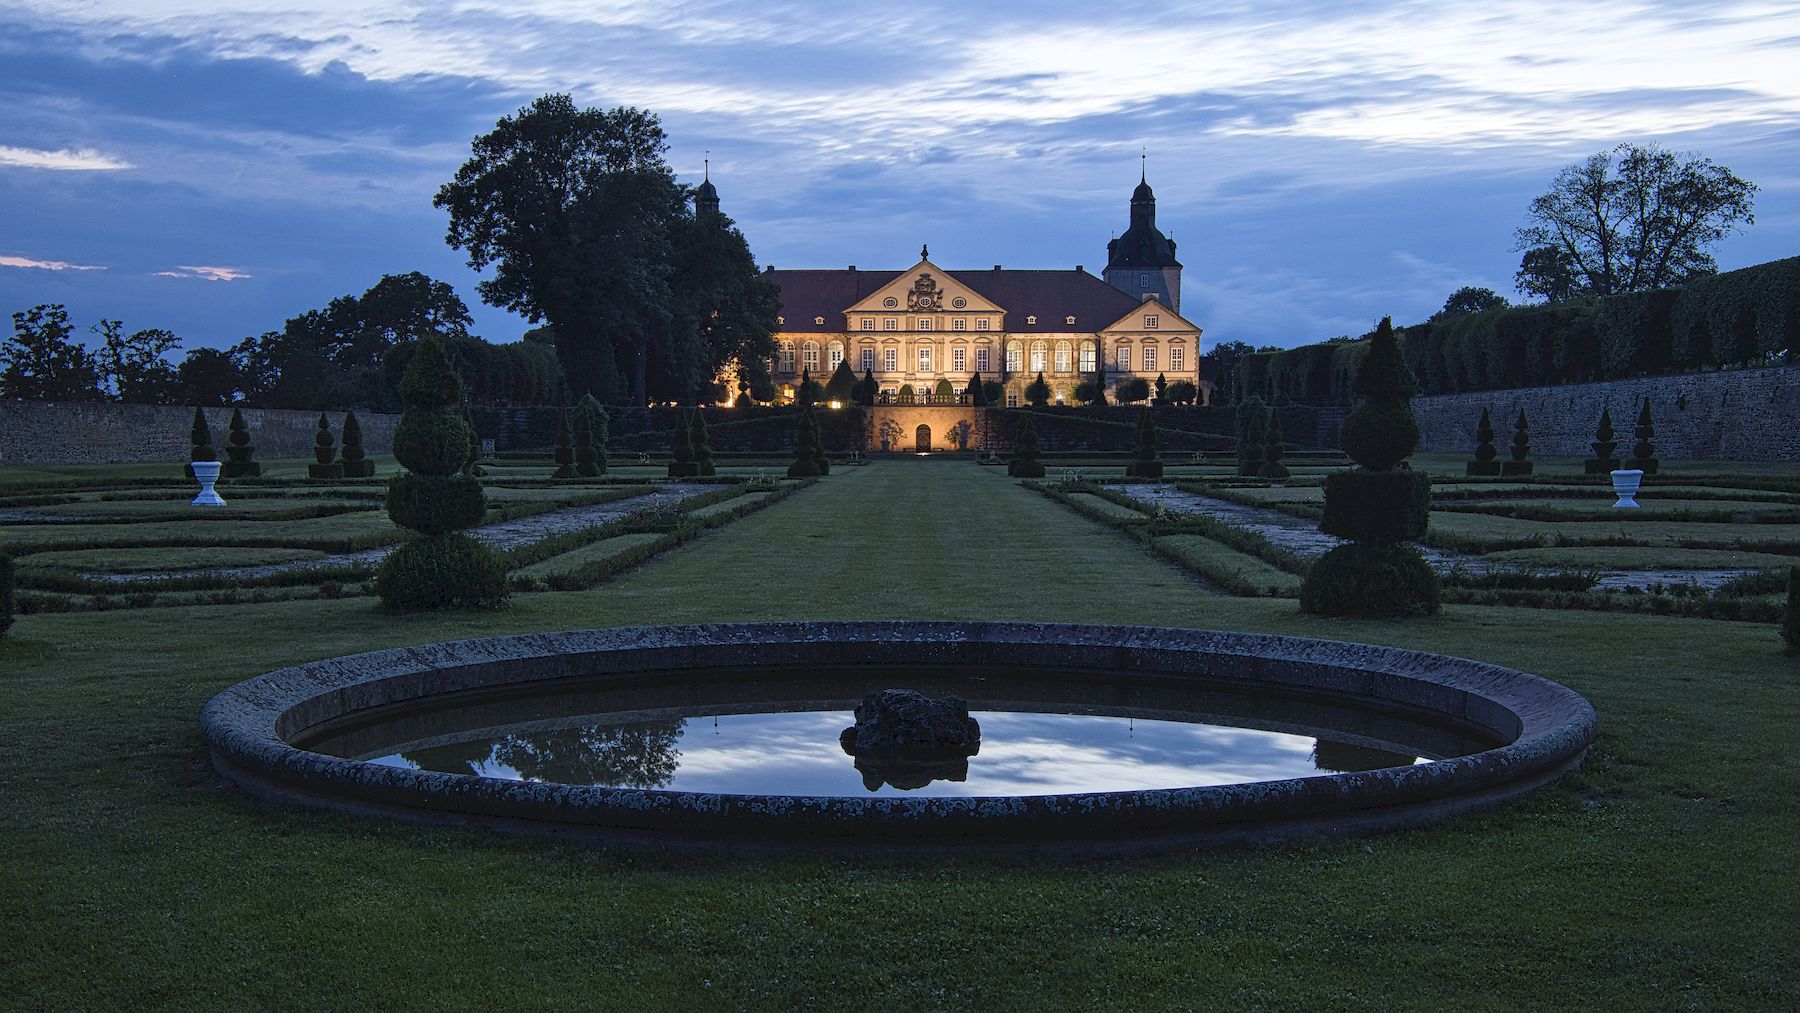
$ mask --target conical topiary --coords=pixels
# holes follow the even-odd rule
[[[486,473],[479,463],[482,453],[481,442],[473,420],[472,413],[465,409],[463,416],[468,432],[468,453],[463,470],[467,474],[477,477],[483,477]]]
[[[325,414],[321,412],[318,418],[314,442],[315,462],[308,466],[309,477],[317,479],[329,479],[342,478],[344,473],[343,465],[335,462],[336,452],[335,440],[330,428]]]
[[[1626,468],[1641,470],[1647,475],[1656,474],[1658,469],[1658,461],[1655,455],[1653,420],[1650,399],[1645,397],[1634,431],[1636,442],[1633,447],[1632,457],[1626,464]]]
[[[1038,459],[1040,455],[1031,412],[1019,412],[1015,430],[1013,451],[1008,463],[1008,476],[1026,478],[1040,478],[1045,476],[1045,468]]]
[[[1530,475],[1533,470],[1533,464],[1529,459],[1530,444],[1529,429],[1526,414],[1521,408],[1515,427],[1515,432],[1510,450],[1511,459],[1502,463],[1502,476]]]
[[[692,442],[690,424],[687,417],[687,409],[681,409],[677,413],[672,436],[671,462],[667,466],[667,477],[691,477],[699,474]]]
[[[387,510],[396,524],[420,532],[384,559],[374,585],[383,607],[391,611],[494,606],[506,599],[504,564],[493,551],[461,532],[482,522],[487,504],[478,480],[464,471],[468,456],[469,428],[457,406],[461,398],[461,384],[439,339],[429,336],[419,341],[417,352],[399,384],[405,406],[394,435],[394,453],[404,471],[388,483]]]
[[[1157,436],[1153,413],[1149,406],[1141,410],[1136,426],[1133,451],[1126,467],[1126,477],[1162,478],[1165,464],[1159,459],[1156,447]]]
[[[577,411],[573,450],[575,473],[581,477],[597,477],[600,473],[591,416],[588,413]]]
[[[806,367],[803,371],[801,381],[796,390],[796,403],[803,408],[809,407],[816,403],[824,393],[821,385],[810,377],[810,369]]]
[[[1035,407],[1041,408],[1047,407],[1051,394],[1051,389],[1041,370],[1035,378],[1026,385],[1024,392],[1025,399]]]
[[[374,476],[374,462],[368,460],[362,444],[362,433],[360,424],[353,412],[346,412],[342,429],[342,466],[345,477],[358,478],[368,478]]]
[[[1588,474],[1608,474],[1612,471],[1620,469],[1620,463],[1615,454],[1618,443],[1610,415],[1610,409],[1604,408],[1595,435],[1595,439],[1591,444],[1595,457],[1584,462],[1584,471]]]
[[[872,406],[876,403],[879,391],[879,387],[873,375],[872,368],[865,371],[859,392],[859,403],[865,406]]]
[[[1466,474],[1473,476],[1494,476],[1500,474],[1501,466],[1497,459],[1498,453],[1494,443],[1495,437],[1489,409],[1483,407],[1476,435],[1478,445],[1474,455],[1476,460],[1466,463]]]
[[[983,407],[988,404],[984,388],[984,383],[980,374],[978,370],[971,375],[968,386],[968,398],[971,405],[977,407]]]
[[[1284,438],[1280,426],[1279,412],[1273,410],[1269,411],[1269,422],[1263,436],[1263,452],[1264,464],[1258,473],[1260,477],[1271,479],[1284,479],[1290,477],[1290,472],[1282,462],[1285,452]]]
[[[576,403],[574,411],[586,418],[592,438],[590,446],[594,457],[593,464],[594,469],[592,477],[607,474],[608,458],[606,448],[610,438],[610,415],[591,392],[582,396]],[[577,447],[577,464],[579,472],[579,447]],[[587,471],[580,471],[584,475],[588,475]]]
[[[222,477],[231,478],[256,477],[261,475],[261,464],[253,460],[254,450],[247,426],[240,409],[234,408],[229,427],[226,452],[228,459],[222,467]]]
[[[806,414],[813,433],[813,442],[815,450],[815,462],[822,477],[830,474],[830,463],[826,448],[821,425],[817,412],[809,408]]]
[[[554,454],[554,460],[558,466],[551,477],[555,479],[572,479],[580,476],[575,466],[576,459],[574,443],[575,438],[570,425],[571,409],[563,408],[558,411],[558,423],[557,444]]]
[[[786,473],[791,478],[817,477],[821,474],[817,460],[818,455],[817,438],[811,417],[811,407],[808,405],[803,408],[796,426],[793,459]]]
[[[710,436],[704,414],[700,409],[695,409],[691,414],[690,439],[694,453],[694,457],[698,475],[704,477],[717,475],[710,441]]]
[[[828,404],[844,405],[853,403],[855,399],[855,389],[857,380],[846,358],[838,362],[825,386],[822,398]]]
[[[190,480],[194,479],[192,463],[198,461],[212,462],[218,460],[216,451],[212,444],[209,426],[201,408],[196,405],[190,431],[190,463],[184,467],[186,476]]]
[[[1153,384],[1153,404],[1167,404],[1169,385],[1165,374],[1159,372]]]
[[[1248,477],[1258,475],[1264,462],[1263,438],[1265,433],[1269,411],[1261,399],[1254,397],[1239,406],[1236,413],[1239,427],[1238,456],[1238,475]]]
[[[1365,399],[1347,418],[1343,430],[1343,448],[1361,467],[1327,476],[1321,531],[1351,541],[1328,552],[1312,566],[1301,587],[1300,606],[1303,612],[1339,616],[1409,616],[1435,613],[1439,608],[1440,580],[1416,549],[1405,543],[1423,536],[1429,520],[1430,478],[1426,473],[1398,468],[1417,446],[1420,433],[1409,403],[1416,384],[1402,357],[1390,320],[1385,318],[1379,324],[1351,388]]]

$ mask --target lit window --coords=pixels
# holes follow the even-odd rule
[[[829,343],[827,351],[827,369],[835,371],[837,367],[844,359],[844,347],[840,342],[834,341]]]
[[[928,318],[920,318],[918,321],[918,331],[928,331],[932,329],[932,321]]]
[[[883,367],[884,371],[892,372],[897,370],[897,348],[889,347],[883,350]]]
[[[1006,406],[1009,408],[1017,408],[1020,403],[1020,398],[1018,392],[1009,390],[1006,395]]]
[[[819,348],[816,342],[809,341],[804,344],[802,352],[804,368],[817,373],[819,367]]]
[[[780,345],[779,356],[779,369],[783,372],[792,372],[794,368],[794,346],[792,342],[784,342]]]
[[[1119,348],[1117,354],[1117,367],[1120,371],[1131,372],[1131,353],[1129,348]]]
[[[990,323],[988,319],[983,318],[977,320],[976,330],[981,331],[986,331],[990,329]]]
[[[1184,348],[1181,346],[1175,346],[1170,349],[1170,368],[1175,371],[1179,371],[1184,369]]]
[[[866,347],[860,350],[860,370],[866,372],[872,370],[874,366],[874,349]]]
[[[1154,347],[1146,347],[1143,351],[1143,369],[1147,372],[1157,370],[1157,349]]]
[[[1008,344],[1006,351],[1006,372],[1015,374],[1021,370],[1023,363],[1023,348],[1021,344],[1015,341]]]
[[[918,372],[924,373],[928,373],[932,371],[932,348],[928,346],[917,348]]]
[[[990,370],[990,350],[986,347],[981,347],[976,349],[976,370],[979,372],[986,372]]]
[[[952,350],[952,367],[953,371],[960,373],[966,370],[966,349],[959,347]]]
[[[967,319],[958,318],[953,321],[953,330],[958,331],[963,331],[967,330]]]
[[[1058,342],[1055,351],[1055,371],[1059,373],[1066,373],[1070,371],[1071,355],[1071,346],[1066,342]]]
[[[1155,314],[1147,314],[1144,319],[1144,327],[1147,329],[1157,329],[1159,326],[1159,316]]]
[[[777,321],[779,325],[785,325],[785,316],[778,316]]]
[[[861,323],[861,330],[868,331],[874,330],[874,322],[873,318],[862,318]]]
[[[1045,371],[1046,367],[1047,347],[1043,342],[1035,342],[1031,348],[1030,359],[1030,370],[1034,373]]]
[[[1085,373],[1091,373],[1095,371],[1096,365],[1096,346],[1089,343],[1083,343],[1079,351],[1080,370]]]

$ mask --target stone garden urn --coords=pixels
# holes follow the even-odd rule
[[[1613,489],[1617,497],[1614,508],[1635,509],[1641,507],[1634,498],[1639,490],[1644,472],[1638,469],[1627,469],[1610,471]]]
[[[222,506],[227,505],[214,489],[214,485],[219,475],[221,463],[217,461],[193,461],[191,465],[193,472],[201,487],[200,492],[190,504],[196,506]]]

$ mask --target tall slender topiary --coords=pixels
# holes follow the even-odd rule
[[[1361,467],[1327,476],[1321,531],[1351,541],[1329,551],[1314,564],[1301,587],[1301,611],[1327,615],[1403,616],[1436,613],[1441,585],[1435,573],[1408,541],[1423,536],[1429,520],[1430,476],[1401,467],[1416,447],[1420,433],[1409,403],[1416,382],[1403,359],[1390,320],[1381,320],[1352,386],[1364,400],[1344,422],[1343,448]]]
[[[308,466],[309,477],[316,479],[333,479],[342,478],[344,474],[343,464],[335,462],[336,452],[335,440],[325,414],[321,412],[318,419],[314,442],[315,462]]]
[[[1497,459],[1498,452],[1495,446],[1495,436],[1489,408],[1483,407],[1476,434],[1477,446],[1474,455],[1476,459],[1466,464],[1466,474],[1473,476],[1495,476],[1500,474],[1501,466]]]
[[[571,409],[563,408],[558,411],[557,447],[554,452],[554,459],[558,466],[551,476],[555,479],[572,479],[580,476],[575,466],[576,461],[574,439],[570,421]]]
[[[806,415],[812,430],[815,453],[815,462],[822,477],[830,474],[830,463],[818,414],[815,410],[809,409]]]
[[[1035,407],[1040,408],[1047,407],[1051,394],[1051,389],[1041,370],[1034,379],[1025,386],[1024,395],[1027,401]]]
[[[1164,373],[1159,372],[1153,384],[1153,404],[1168,404],[1168,399],[1169,384]]]
[[[680,409],[677,414],[672,439],[671,461],[667,467],[667,477],[692,477],[699,473],[691,437],[691,428],[687,415],[688,409]]]
[[[786,474],[791,478],[817,477],[821,474],[817,459],[819,451],[816,432],[812,418],[811,404],[804,406],[796,426],[793,460],[790,464]]]
[[[213,462],[218,460],[216,451],[212,444],[209,426],[201,408],[196,405],[190,431],[190,463],[184,467],[186,476],[190,480],[194,479],[192,461]]]
[[[1627,463],[1626,468],[1641,470],[1647,475],[1657,474],[1658,462],[1653,441],[1654,431],[1650,399],[1645,397],[1634,429],[1635,443],[1632,452],[1632,457]]]
[[[1584,462],[1584,470],[1586,474],[1608,474],[1612,471],[1620,469],[1620,463],[1615,454],[1618,443],[1610,415],[1610,409],[1604,408],[1595,433],[1595,440],[1589,444],[1593,450],[1595,457]]]
[[[698,475],[704,477],[717,475],[710,441],[710,436],[704,414],[700,409],[696,408],[691,414],[690,425],[690,441],[693,447],[694,457]]]
[[[1800,567],[1790,567],[1788,578],[1786,608],[1783,621],[1782,635],[1787,651],[1790,655],[1800,654]]]
[[[405,471],[388,483],[387,510],[396,524],[419,532],[385,558],[377,575],[374,587],[384,609],[396,611],[444,608],[494,607],[506,598],[504,564],[494,552],[462,532],[482,522],[487,504],[479,481],[464,471],[468,452],[469,428],[458,408],[462,387],[438,338],[423,338],[399,385],[405,408],[394,433],[394,454]]]
[[[1238,432],[1238,474],[1245,477],[1258,475],[1265,460],[1262,443],[1267,423],[1268,409],[1260,398],[1253,397],[1238,406],[1236,413]]]
[[[1165,464],[1159,459],[1156,446],[1157,434],[1152,410],[1148,407],[1141,410],[1136,426],[1133,450],[1125,472],[1127,477],[1162,478]]]
[[[1019,412],[1015,431],[1013,451],[1008,463],[1008,476],[1026,478],[1040,478],[1045,476],[1045,468],[1038,459],[1040,455],[1031,412]]]
[[[482,453],[481,442],[471,412],[465,408],[463,415],[464,421],[468,431],[468,453],[463,470],[467,474],[476,477],[483,477],[486,473],[479,463]]]
[[[573,451],[575,472],[580,477],[597,477],[600,473],[591,416],[584,412],[577,411]]]
[[[576,404],[574,410],[587,419],[592,438],[591,444],[594,456],[594,476],[606,474],[608,466],[608,457],[606,449],[610,436],[610,415],[591,392],[582,396]]]
[[[879,387],[873,375],[872,368],[867,370],[860,384],[858,402],[866,407],[875,405],[879,391]]]
[[[4,636],[14,621],[16,570],[11,556],[0,552],[0,636]]]
[[[230,422],[227,440],[227,460],[222,467],[222,476],[228,478],[256,477],[261,475],[261,464],[253,460],[254,450],[247,426],[240,409],[234,408]]]
[[[1533,470],[1533,464],[1529,459],[1530,446],[1529,427],[1525,411],[1521,408],[1515,426],[1515,432],[1509,452],[1511,459],[1502,463],[1502,476],[1530,475]]]
[[[810,368],[804,368],[801,381],[796,390],[796,403],[804,409],[813,405],[823,396],[824,391],[822,386],[810,377]]]
[[[1260,477],[1279,480],[1290,477],[1290,471],[1282,462],[1286,449],[1280,423],[1279,412],[1272,410],[1269,413],[1269,422],[1263,437],[1263,465],[1258,473]]]
[[[341,457],[344,476],[354,478],[368,478],[374,476],[374,463],[368,459],[362,444],[362,434],[360,424],[353,412],[346,412],[342,429],[342,448]]]

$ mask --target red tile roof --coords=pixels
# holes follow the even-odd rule
[[[1139,301],[1086,271],[997,269],[975,270],[940,269],[1006,311],[1006,329],[1013,332],[1093,332],[1118,320],[1139,305]],[[784,332],[843,332],[845,310],[903,274],[897,270],[804,269],[766,271],[764,275],[780,288],[784,322],[777,329]],[[1077,320],[1072,327],[1065,320],[1071,315]]]

